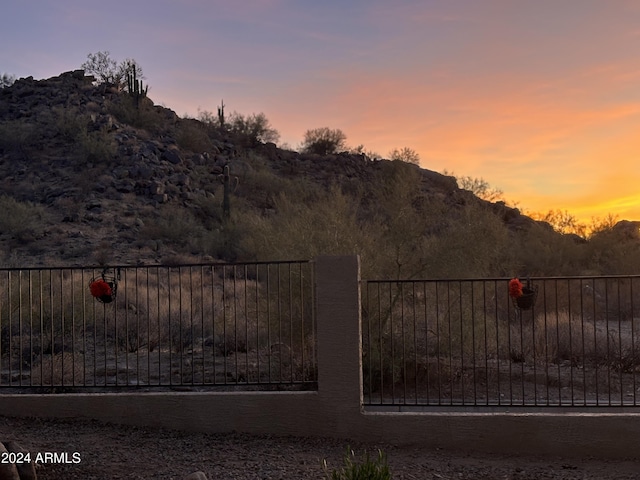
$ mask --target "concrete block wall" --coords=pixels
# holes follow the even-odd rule
[[[314,392],[236,392],[110,393],[98,394],[8,395],[0,393],[0,415],[58,418],[87,418],[115,423],[221,433],[234,431],[256,434],[332,437],[349,441],[366,441],[467,451],[517,454],[612,458],[637,458],[640,441],[640,414],[634,410],[617,413],[597,410],[562,412],[534,411],[458,412],[426,411],[419,413],[395,412],[366,412],[362,406],[362,377],[359,258],[355,256],[322,257],[315,258],[315,281],[317,340],[318,390]]]

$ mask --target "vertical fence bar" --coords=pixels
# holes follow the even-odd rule
[[[71,333],[72,377],[72,386],[76,387],[76,365],[77,361],[76,354],[76,341],[75,332],[76,334],[75,315],[76,312],[75,307],[75,282],[74,269],[69,271],[70,276],[71,300]]]
[[[290,344],[289,353],[289,361],[290,367],[289,380],[292,384],[294,381],[294,365],[293,354],[294,350],[293,335],[293,308],[292,275],[291,264],[287,264],[288,285],[289,299],[288,298],[289,303],[288,307],[289,315],[289,346]]]
[[[234,362],[235,370],[233,383],[237,383],[239,375],[238,354],[238,321],[237,310],[238,312],[237,297],[238,288],[237,283],[237,266],[233,264],[232,268],[233,274],[233,292],[232,296],[233,300],[232,304],[233,312],[233,325],[234,347]]]
[[[419,391],[419,359],[418,355],[417,328],[417,308],[416,303],[417,299],[416,295],[415,282],[411,282],[411,289],[412,303],[411,305],[413,325],[412,333],[413,339],[413,351],[414,353],[412,361],[412,370],[414,374],[414,403],[418,405]]]
[[[634,308],[633,277],[630,280],[630,300],[631,298],[630,307],[631,329],[631,357],[634,364],[636,360],[636,349],[635,342],[636,336],[635,325],[636,321],[634,313]],[[632,392],[633,390],[632,399],[632,405],[637,405],[637,387],[636,383],[635,364],[632,367],[633,376],[632,374]]]
[[[7,272],[8,279],[7,281],[8,285],[7,289],[8,321],[8,339],[7,346],[9,355],[8,362],[9,382],[9,386],[13,386],[13,378],[14,374],[13,369],[13,317],[12,313],[13,311],[12,299],[13,297],[12,290],[12,284],[11,271]]]
[[[400,313],[401,347],[401,357],[400,371],[402,383],[402,403],[406,405],[407,391],[406,359],[406,353],[405,322],[405,316],[404,305],[405,307],[404,283],[398,283],[400,301]],[[393,330],[390,335],[394,335]],[[394,368],[395,366],[395,360],[394,362]]]
[[[55,316],[54,311],[54,304],[53,285],[54,281],[53,274],[53,270],[49,269],[49,275],[50,279],[49,286],[49,293],[50,315],[50,320],[51,346],[50,377],[50,384],[52,388],[54,385],[54,364],[55,350],[54,319]]]
[[[384,368],[383,362],[384,360],[383,351],[383,347],[382,340],[383,342],[382,323],[382,312],[380,283],[377,283],[378,315],[378,345],[380,350],[378,362],[379,363],[380,381],[380,404],[382,404],[384,400],[384,374],[383,376]]]
[[[621,302],[620,285],[621,281],[620,279],[616,282],[617,304],[617,316],[618,338],[618,364],[620,395],[620,404],[624,405],[624,379],[625,363],[623,357],[622,322],[622,311]]]
[[[429,327],[430,327],[428,310],[427,303],[428,305],[427,286],[426,282],[422,282],[423,309],[424,321],[424,326],[425,334],[424,332],[425,352],[426,374],[426,403],[431,404],[431,365],[429,356],[430,346],[430,342]]]
[[[549,363],[549,347],[548,343],[549,335],[549,330],[547,312],[547,287],[546,289],[547,282],[543,280],[541,291],[542,289],[543,319],[543,324],[542,326],[544,342],[543,341],[544,359],[544,366],[545,390],[546,406],[549,406],[550,402],[550,397],[549,392],[550,386]]]
[[[568,365],[569,371],[569,380],[570,402],[570,406],[575,406],[575,396],[574,363],[575,354],[574,351],[575,348],[574,335],[573,315],[574,315],[572,302],[571,301],[571,279],[566,279],[566,292],[567,297],[566,300],[568,321],[569,347],[569,361]]]
[[[609,282],[605,280],[605,319],[607,336],[606,349],[606,355],[607,361],[606,365],[607,371],[607,385],[608,405],[611,405],[611,399],[612,401],[611,392],[612,388],[611,371],[611,362],[610,341],[610,337],[608,333],[610,330],[609,304]]]

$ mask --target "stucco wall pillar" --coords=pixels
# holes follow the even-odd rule
[[[320,256],[315,259],[315,283],[318,357],[318,391],[325,414],[327,433],[337,437],[348,438],[359,426],[362,420],[362,371],[360,309],[361,309],[359,256]]]

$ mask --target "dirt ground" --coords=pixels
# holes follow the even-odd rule
[[[390,445],[353,443],[322,439],[261,436],[252,436],[241,434],[203,434],[106,424],[85,420],[49,420],[0,417],[0,441],[15,440],[34,456],[48,452],[67,453],[58,457],[56,463],[40,463],[36,466],[39,480],[86,479],[181,479],[196,471],[203,471],[209,480],[226,479],[274,480],[279,479],[324,479],[323,460],[327,461],[330,470],[341,467],[348,445],[356,452],[356,461],[361,461],[365,450],[375,456],[380,448],[386,453],[394,479],[474,479],[501,480],[510,479],[619,480],[640,478],[640,453],[638,459],[611,461],[580,459],[501,456],[396,447]]]

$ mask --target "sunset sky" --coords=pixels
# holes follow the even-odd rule
[[[223,98],[229,112],[264,113],[281,135],[281,142],[296,148],[308,128],[326,127],[343,129],[350,147],[360,145],[385,157],[392,148],[411,147],[420,154],[423,168],[483,178],[528,212],[565,209],[589,223],[592,216],[618,215],[622,219],[640,220],[640,1],[634,0],[299,0],[155,0],[151,1],[35,0],[31,2],[4,2],[0,19],[0,73],[46,78],[80,67],[90,53],[107,50],[117,62],[132,57],[143,67],[151,99],[181,115],[197,116],[199,110],[215,111]]]

